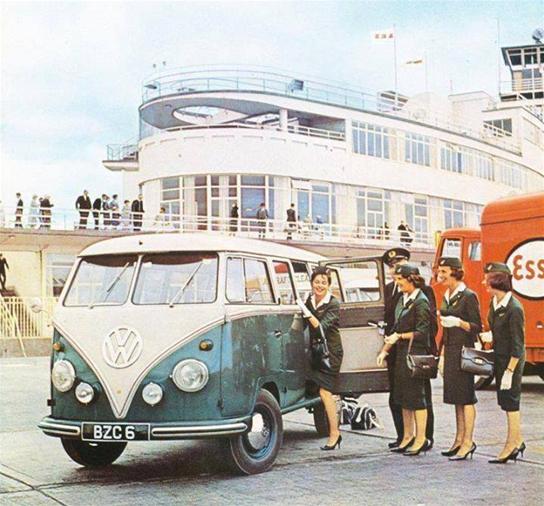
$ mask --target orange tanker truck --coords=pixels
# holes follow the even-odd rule
[[[481,306],[482,320],[486,326],[490,298],[483,285],[483,266],[489,262],[505,262],[510,268],[513,275],[512,283],[514,292],[524,306],[526,321],[526,373],[537,374],[544,380],[544,192],[505,198],[492,202],[484,207],[481,219],[481,230],[463,228],[449,229],[441,235],[433,266],[433,288],[439,302],[442,298],[446,288],[436,282],[437,261],[440,256],[456,256],[461,258],[465,271],[465,283],[478,294]]]

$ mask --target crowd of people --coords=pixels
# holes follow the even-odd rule
[[[119,198],[116,193],[111,196],[104,194],[92,200],[87,190],[84,190],[82,195],[78,196],[75,203],[75,208],[80,214],[78,229],[86,229],[90,215],[92,215],[94,229],[114,229],[140,231],[142,227],[144,212],[143,197],[140,193],[137,198],[132,201],[125,199],[121,206]]]
[[[455,257],[440,257],[438,264],[438,280],[447,288],[438,312],[433,291],[425,282],[417,266],[409,263],[410,252],[404,248],[394,248],[386,252],[383,257],[393,279],[385,288],[384,345],[377,357],[377,365],[382,368],[387,364],[390,387],[389,405],[397,435],[396,440],[389,444],[390,451],[405,456],[414,457],[434,447],[434,420],[430,379],[414,375],[410,363],[414,356],[439,356],[438,367],[444,381],[443,402],[455,408],[456,432],[450,445],[440,453],[451,461],[464,461],[472,457],[477,447],[474,438],[477,399],[475,394],[474,375],[461,369],[460,360],[462,347],[473,347],[478,338],[483,343],[493,343],[495,360],[494,369],[498,405],[507,415],[507,438],[501,451],[497,457],[488,461],[492,464],[504,464],[523,455],[526,445],[521,434],[520,408],[521,382],[525,359],[523,305],[512,295],[512,274],[508,266],[502,263],[488,263],[484,270],[486,287],[492,298],[487,317],[489,330],[483,333],[478,297],[463,283],[464,271],[460,259]],[[311,277],[312,292],[302,309],[302,315],[310,329],[312,348],[322,339],[326,340],[329,350],[329,364],[315,367],[311,377],[317,385],[328,418],[329,438],[321,450],[334,450],[342,443],[334,395],[343,356],[342,343],[339,334],[339,302],[331,293],[331,273],[322,267],[317,267]],[[438,317],[443,330],[443,338],[439,350],[434,339],[438,328]]]
[[[52,209],[54,205],[51,200],[51,196],[47,194],[41,197],[35,194],[34,193],[28,207],[28,227],[36,229],[41,228],[47,229],[51,227],[51,223]],[[23,224],[24,202],[21,193],[17,192],[15,196],[15,205],[14,228],[23,228]],[[0,224],[4,224],[5,218],[3,207],[1,205],[0,218]]]

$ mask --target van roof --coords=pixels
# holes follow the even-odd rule
[[[326,259],[322,256],[299,248],[276,243],[269,241],[231,237],[201,233],[175,233],[153,233],[133,235],[99,241],[89,246],[80,252],[79,256],[92,256],[109,254],[146,253],[181,251],[228,251],[298,259],[306,261],[315,262]]]
[[[486,205],[482,213],[481,222],[482,225],[488,225],[494,223],[506,222],[540,218],[544,217],[544,192],[533,193],[504,198],[494,201]]]

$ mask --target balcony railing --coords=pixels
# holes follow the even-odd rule
[[[137,144],[108,144],[107,147],[107,160],[112,161],[136,161],[138,158],[138,148]]]
[[[460,122],[452,122],[450,118],[438,115],[431,111],[410,110],[405,107],[406,98],[390,94],[386,95],[357,88],[343,86],[310,79],[301,79],[278,72],[264,71],[257,68],[230,68],[216,67],[181,71],[160,75],[145,82],[142,98],[144,103],[163,96],[191,94],[199,92],[227,91],[248,92],[257,92],[308,100],[366,111],[376,112],[418,122],[429,126],[441,128],[495,144],[506,149],[519,151],[519,143],[513,138],[490,137],[484,129],[476,130]]]
[[[500,86],[501,94],[516,93],[539,92],[543,93],[544,89],[544,79],[541,77],[535,77],[535,78],[512,80],[501,81]]]
[[[77,211],[57,209],[44,220],[40,217],[22,215],[16,216],[13,209],[8,209],[4,215],[0,217],[0,231],[8,229],[44,233],[59,231],[72,231],[80,233],[116,236],[144,232],[185,232],[212,233],[235,236],[284,240],[289,236],[293,241],[312,242],[321,241],[339,244],[349,244],[361,246],[376,246],[385,248],[400,244],[408,246],[429,249],[434,249],[437,228],[429,221],[428,232],[402,232],[395,229],[349,224],[319,223],[317,219],[300,221],[293,225],[281,219],[259,220],[255,218],[242,218],[236,219],[198,216],[159,214],[152,218],[147,214],[142,218],[134,213],[124,215],[105,211],[95,212],[89,211],[88,215],[81,217]],[[470,212],[464,211],[466,222],[477,224],[479,219],[476,213],[472,216]]]

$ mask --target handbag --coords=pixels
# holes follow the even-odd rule
[[[410,353],[413,340],[413,336],[410,341],[407,353],[407,366],[410,372],[410,376],[413,378],[426,379],[433,379],[437,377],[438,369],[438,357],[432,354],[422,355],[413,355]]]
[[[330,353],[326,339],[324,335],[321,325],[318,327],[320,336],[316,339],[313,339],[311,345],[311,360],[313,370],[331,371]]]
[[[463,346],[461,352],[460,365],[460,369],[465,372],[480,376],[489,377],[493,376],[494,372],[494,350],[479,350],[475,348],[467,347]]]

